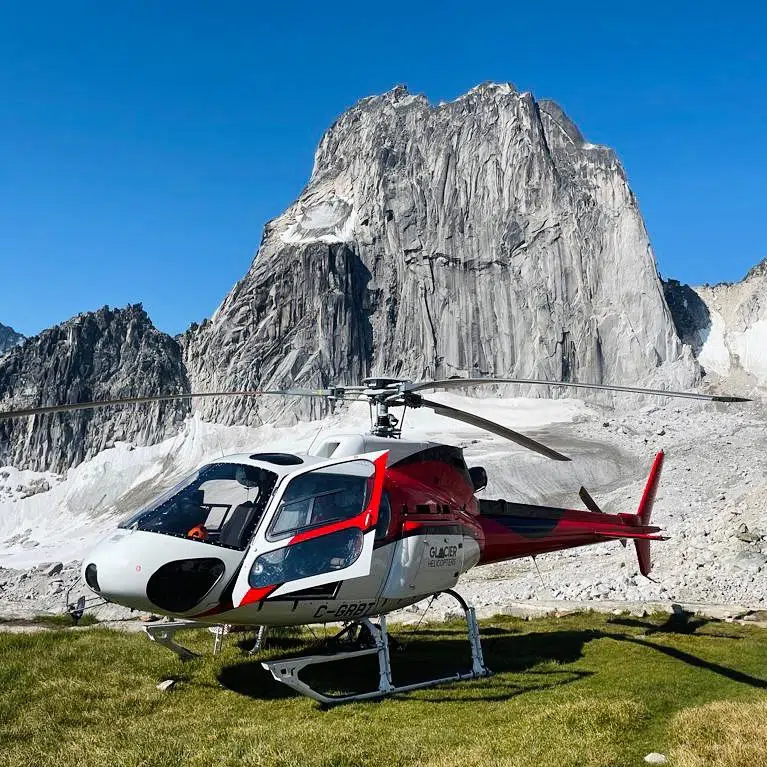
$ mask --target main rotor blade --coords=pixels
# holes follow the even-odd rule
[[[417,405],[430,408],[437,414],[472,425],[505,438],[528,449],[557,461],[570,461],[570,458],[532,439],[506,427],[484,418],[443,404],[435,401],[431,401],[419,396]]]
[[[429,389],[442,388],[465,388],[475,386],[505,384],[521,384],[588,389],[642,394],[720,402],[750,402],[748,398],[726,395],[713,395],[636,387],[581,383],[550,381],[535,379],[497,378],[451,378],[446,379],[408,384],[403,385],[403,392],[415,392]]]
[[[86,410],[115,405],[134,405],[146,403],[191,399],[200,399],[218,397],[232,397],[236,396],[253,397],[265,395],[272,396],[291,396],[329,398],[338,397],[332,389],[305,390],[297,389],[286,390],[252,390],[172,394],[122,398],[76,403],[42,406],[31,408],[6,411],[0,411],[0,420],[47,414]]]

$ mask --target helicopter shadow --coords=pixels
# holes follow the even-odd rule
[[[589,676],[594,672],[572,669],[541,670],[533,668],[543,663],[570,664],[582,657],[584,644],[595,637],[595,633],[588,631],[570,631],[521,634],[517,630],[492,627],[483,631],[483,651],[485,662],[495,675],[491,686],[483,679],[465,681],[451,689],[450,697],[439,693],[439,687],[429,690],[425,700],[436,703],[459,700],[472,701],[502,701],[522,694],[572,683]],[[448,629],[436,631],[403,631],[392,637],[391,648],[392,674],[396,685],[406,685],[437,678],[449,677],[471,669],[471,657],[465,631]],[[305,668],[302,676],[314,689],[332,694],[361,692],[376,689],[378,684],[378,666],[374,655],[363,658],[347,659]],[[220,684],[231,691],[256,699],[265,700],[294,697],[298,694],[277,682],[260,665],[261,656],[222,667],[217,678]],[[525,679],[502,680],[499,674],[529,672]],[[302,645],[303,654],[311,654],[317,651]]]
[[[722,624],[718,621],[711,620],[688,612],[671,613],[663,623],[659,624],[628,617],[613,617],[608,620],[608,624],[632,628],[639,628],[644,630],[644,636],[650,636],[657,634],[674,634],[691,635],[706,627],[715,628],[715,631],[706,631],[705,636],[738,640],[743,638],[734,634],[722,632],[719,628]]]
[[[697,668],[705,669],[730,680],[739,683],[758,689],[767,690],[767,679],[762,679],[726,666],[708,661],[683,650],[649,641],[639,636],[615,635],[606,632],[603,636],[638,645],[658,652]],[[722,638],[731,638],[724,634]]]
[[[639,635],[607,630],[573,630],[521,633],[517,630],[493,627],[483,630],[483,651],[485,662],[495,675],[491,684],[483,679],[465,681],[451,688],[448,696],[440,686],[420,691],[421,700],[434,703],[464,701],[486,702],[507,700],[523,694],[575,683],[598,672],[566,667],[583,657],[584,647],[593,640],[605,638],[636,645],[756,689],[767,690],[767,680],[704,659],[691,653],[647,638],[652,634],[692,633],[709,621],[697,620],[680,631],[678,623],[656,624],[628,619],[612,619],[609,625],[624,625],[628,628],[645,628],[646,634]],[[397,632],[391,645],[392,672],[395,683],[400,686],[436,678],[449,677],[472,666],[465,632],[449,627],[435,631],[427,629]],[[360,692],[376,689],[378,682],[378,669],[374,655],[365,658],[349,659],[307,668],[301,676],[315,689],[332,694]],[[231,691],[256,699],[267,700],[297,697],[297,693],[275,681],[255,657],[221,668],[218,678],[220,684]],[[295,637],[285,637],[270,645],[270,649],[293,650],[300,648],[303,654],[317,652]],[[705,635],[724,639],[737,638],[727,634],[710,634]],[[548,663],[556,664],[556,669],[539,668]],[[503,680],[502,674],[521,675]]]

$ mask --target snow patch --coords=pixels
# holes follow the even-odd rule
[[[711,324],[698,356],[699,361],[707,371],[712,371],[722,376],[728,375],[731,367],[731,360],[726,338],[726,326],[722,314],[710,308],[710,320]]]
[[[738,355],[741,366],[756,377],[761,385],[767,384],[767,319],[759,319],[744,331],[740,332],[735,331],[730,333],[730,345],[734,353]]]
[[[294,223],[290,224],[280,235],[281,240],[287,244],[304,244],[314,242],[323,242],[328,244],[346,242],[352,238],[357,218],[352,206],[347,202],[338,197],[332,197],[309,206],[300,208]]]

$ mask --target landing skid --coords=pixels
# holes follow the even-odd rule
[[[478,625],[474,608],[467,605],[461,596],[451,589],[441,593],[453,596],[459,603],[464,611],[472,657],[472,669],[468,672],[457,673],[451,676],[400,686],[396,686],[393,682],[389,650],[389,640],[385,615],[381,615],[378,627],[367,618],[360,619],[359,624],[367,630],[374,643],[372,647],[326,655],[316,655],[262,662],[262,667],[271,673],[274,679],[326,706],[336,705],[356,701],[372,700],[399,693],[445,684],[484,677],[491,673],[484,663]],[[378,658],[379,672],[378,690],[342,696],[330,696],[320,693],[298,677],[300,672],[308,666],[367,656],[376,654]]]
[[[180,630],[199,628],[207,628],[214,636],[213,655],[217,655],[223,648],[225,638],[230,632],[232,627],[228,624],[213,625],[193,620],[167,620],[145,626],[144,631],[151,640],[165,647],[175,653],[184,662],[201,656],[178,643],[173,638],[176,632]],[[259,626],[258,636],[254,645],[247,655],[253,655],[264,647],[267,626]]]
[[[202,623],[198,621],[188,620],[173,621],[164,621],[148,625],[144,627],[144,631],[151,640],[165,647],[173,652],[183,661],[187,661],[200,657],[199,654],[192,651],[175,642],[174,637],[175,633],[181,630],[192,628],[210,628],[210,624]]]

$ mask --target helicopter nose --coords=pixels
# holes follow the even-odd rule
[[[147,577],[141,565],[135,562],[136,558],[131,546],[126,545],[126,536],[117,534],[104,541],[88,554],[83,561],[81,574],[89,588],[104,599],[133,609],[144,610],[152,610],[153,606],[149,600],[146,591]]]
[[[83,559],[82,576],[89,588],[106,600],[137,610],[173,614],[186,614],[193,610],[202,611],[218,604],[220,596],[230,577],[239,567],[245,552],[221,547],[190,539],[183,539],[153,532],[119,529],[102,542]]]

